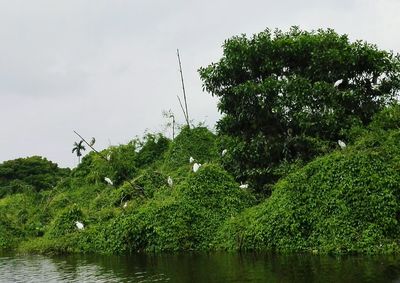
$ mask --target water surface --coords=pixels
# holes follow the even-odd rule
[[[0,254],[0,282],[144,282],[188,282],[192,283],[203,282],[400,282],[400,257],[393,256],[379,257],[353,256],[342,257],[301,255],[247,254],[211,253],[213,254],[195,254],[110,256],[88,255],[58,256],[22,255]]]

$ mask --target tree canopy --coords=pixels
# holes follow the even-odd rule
[[[372,116],[386,105],[395,100],[400,88],[400,57],[390,52],[380,50],[374,45],[361,41],[350,42],[347,35],[340,35],[331,29],[307,32],[294,27],[287,32],[266,30],[249,38],[245,35],[232,37],[223,43],[223,56],[219,61],[199,70],[204,89],[219,98],[218,108],[224,114],[217,125],[220,134],[231,136],[230,163],[226,166],[240,180],[249,180],[259,187],[272,183],[279,177],[276,169],[283,161],[308,160],[337,146],[337,139],[346,140],[346,132],[354,125],[367,125],[371,120]]]
[[[70,170],[68,169],[59,168],[57,164],[39,156],[31,156],[33,157],[20,158],[3,162],[0,166],[0,197],[12,193],[31,191],[39,191],[49,189],[54,186],[61,178],[69,175]]]

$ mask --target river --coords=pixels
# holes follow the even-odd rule
[[[400,257],[390,256],[383,257],[351,256],[342,257],[303,255],[247,254],[213,253],[211,254],[177,254],[117,256],[82,255],[56,256],[24,255],[0,254],[0,282],[97,282],[188,282],[192,283],[203,282],[361,282],[400,282]]]

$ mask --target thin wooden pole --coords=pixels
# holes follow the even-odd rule
[[[183,92],[185,108],[184,114],[185,112],[185,117],[188,127],[190,127],[189,122],[189,118],[187,102],[185,87],[184,82],[183,74],[180,57],[179,50],[178,48],[177,50],[177,54],[180,71],[181,81]]]
[[[179,96],[177,95],[178,100],[182,111],[185,118],[186,122],[188,122],[188,120],[183,106],[181,100]]]
[[[172,140],[174,140],[175,134],[175,118],[173,114],[171,115],[172,117]]]
[[[94,151],[102,158],[107,161],[109,160],[99,152],[91,145],[78,133],[74,130],[74,133],[83,141]]]

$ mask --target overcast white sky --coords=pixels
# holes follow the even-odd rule
[[[250,35],[262,31],[267,27],[286,30],[293,25],[299,25],[302,29],[333,28],[339,33],[348,33],[351,39],[362,39],[376,44],[383,49],[400,52],[400,38],[398,30],[400,26],[400,0],[301,0],[249,0],[245,1],[213,0],[192,1],[188,0],[55,0],[0,0],[0,161],[35,155],[44,156],[62,166],[76,166],[76,157],[71,152],[73,141],[80,141],[72,132],[76,130],[89,139],[93,136],[97,138],[96,147],[101,150],[111,144],[125,143],[146,130],[160,131],[166,122],[161,111],[170,109],[175,113],[179,121],[184,122],[176,96],[182,92],[176,55],[176,47],[180,49],[189,103],[189,112],[196,123],[204,120],[212,127],[219,116],[216,106],[216,100],[202,90],[197,69],[218,60],[222,54],[221,45],[226,38],[243,33]]]

